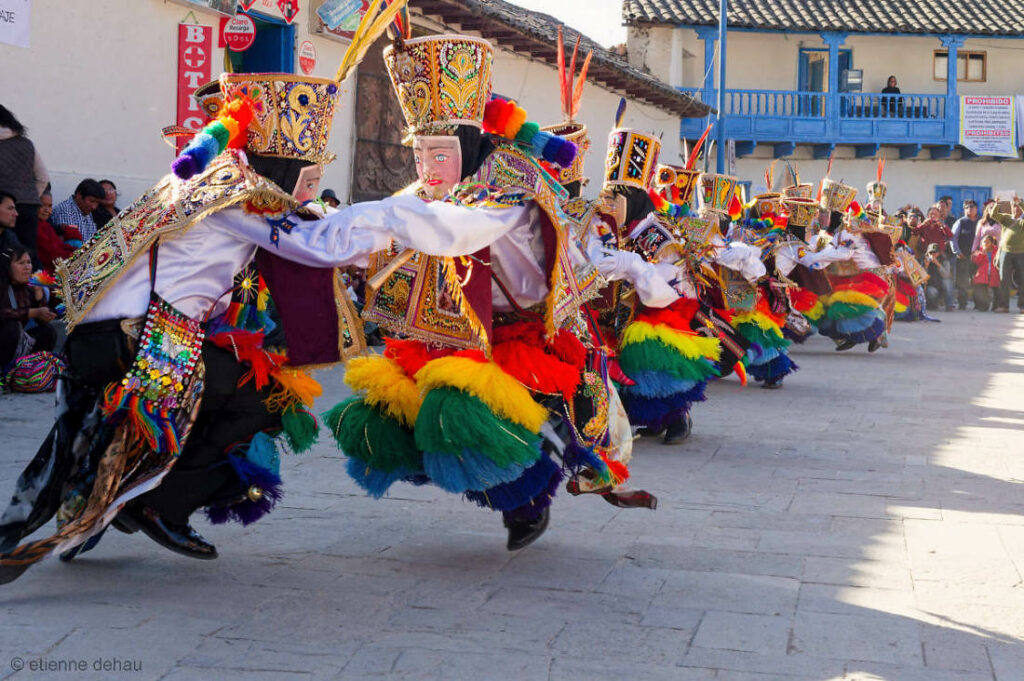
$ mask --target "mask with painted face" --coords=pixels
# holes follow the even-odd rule
[[[303,168],[299,174],[294,188],[292,194],[299,203],[305,203],[316,198],[321,180],[322,172],[319,165],[314,164]]]
[[[417,174],[426,193],[432,199],[442,199],[461,181],[462,157],[460,140],[454,136],[415,136],[413,143],[414,156]]]

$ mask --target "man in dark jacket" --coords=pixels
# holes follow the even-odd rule
[[[976,203],[973,199],[968,199],[964,201],[964,215],[955,222],[952,228],[953,237],[950,243],[955,259],[955,283],[957,302],[960,310],[966,309],[969,294],[971,290],[974,267],[972,259],[972,248],[977,228],[978,218],[978,209]]]

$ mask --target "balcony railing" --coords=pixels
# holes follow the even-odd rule
[[[787,148],[797,143],[815,144],[822,148],[838,144],[858,145],[865,154],[870,154],[872,145],[887,144],[904,146],[908,154],[914,153],[914,146],[926,145],[950,147],[956,143],[955,99],[943,94],[890,94],[726,89],[724,114],[727,137],[736,140],[738,147],[750,152],[759,142],[779,145],[777,153],[785,154]],[[681,88],[684,92],[714,107],[718,107],[717,92],[695,88]],[[683,119],[681,132],[684,137],[698,137],[705,124],[704,119]]]

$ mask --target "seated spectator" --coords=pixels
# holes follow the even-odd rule
[[[99,207],[100,201],[105,199],[106,195],[103,186],[93,179],[84,179],[77,187],[73,195],[60,203],[54,208],[50,221],[58,230],[65,225],[73,225],[77,227],[84,241],[90,239],[97,230],[92,214]]]
[[[15,227],[17,223],[18,213],[14,196],[6,191],[0,190],[0,250],[12,249],[22,246],[15,233]]]
[[[924,263],[929,275],[926,290],[927,310],[937,309],[944,299],[946,312],[954,310],[953,299],[953,273],[945,254],[938,244],[933,243],[928,247]]]
[[[104,179],[99,182],[104,190],[104,198],[100,200],[99,205],[92,215],[93,219],[97,229],[101,228],[107,224],[111,219],[119,213],[121,209],[116,206],[116,201],[118,196],[118,192],[115,184],[111,180]]]
[[[973,280],[973,295],[976,310],[987,311],[1001,306],[999,294],[1000,279],[996,257],[998,244],[997,238],[989,234],[983,240],[981,249],[973,253],[972,259],[977,268]]]
[[[68,258],[75,249],[66,243],[57,233],[54,227],[49,221],[53,207],[52,196],[48,192],[41,197],[41,204],[38,209],[37,243],[38,255],[41,266],[46,272],[54,273],[53,263],[58,258]]]
[[[57,316],[48,306],[48,290],[29,285],[32,274],[31,258],[24,246],[0,253],[0,366],[5,366],[18,359],[33,352],[54,350],[57,339],[57,332],[49,323]]]

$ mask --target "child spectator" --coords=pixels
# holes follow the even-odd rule
[[[999,307],[999,290],[1000,280],[996,255],[998,242],[995,236],[988,235],[983,238],[981,248],[973,254],[972,259],[977,268],[973,281],[973,294],[976,310],[985,311]]]

